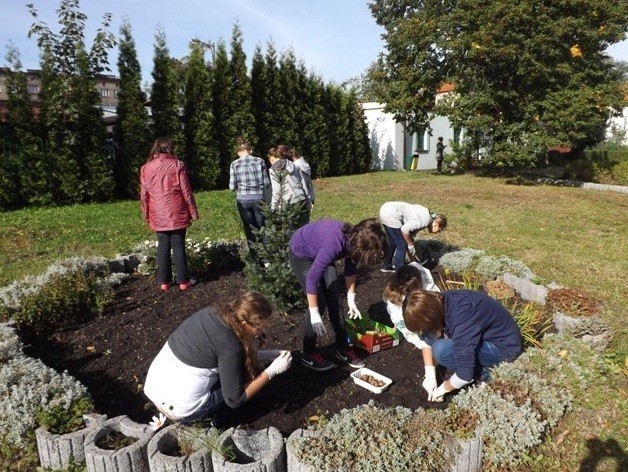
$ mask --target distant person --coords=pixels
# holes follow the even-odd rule
[[[285,145],[280,145],[269,150],[269,162],[271,162],[269,173],[272,188],[271,209],[276,210],[280,208],[290,208],[295,210],[296,214],[295,220],[290,222],[291,229],[295,229],[306,224],[309,220],[309,216],[310,202],[307,196],[306,183],[299,168],[292,162],[291,158],[290,149]]]
[[[154,143],[147,162],[140,168],[140,197],[142,213],[150,229],[156,232],[158,244],[157,249],[157,280],[162,291],[167,291],[172,282],[172,259],[174,259],[176,282],[183,291],[196,284],[196,280],[189,277],[185,244],[187,227],[199,217],[197,208],[185,164],[174,155],[172,141],[166,137],[160,137]]]
[[[438,137],[438,140],[436,146],[437,171],[440,172],[442,171],[442,165],[444,158],[444,150],[447,146],[443,144],[443,137]]]
[[[247,292],[221,307],[210,306],[195,313],[181,323],[174,331],[150,365],[144,386],[144,392],[160,411],[170,419],[187,424],[209,417],[214,417],[221,406],[236,409],[252,398],[273,378],[289,369],[292,359],[290,351],[258,350],[259,337],[270,321],[273,310],[271,303],[262,295],[256,292]],[[264,371],[259,369],[259,361],[272,361]]]
[[[387,248],[381,271],[386,272],[393,272],[404,264],[407,252],[412,261],[415,256],[414,236],[419,230],[427,229],[429,233],[438,233],[447,227],[447,218],[441,214],[432,213],[425,207],[420,205],[394,201],[385,203],[380,207],[379,215],[387,237]]]
[[[416,289],[403,300],[403,317],[407,328],[421,337],[432,349],[432,353],[436,362],[454,373],[450,379],[444,382],[434,390],[428,398],[431,401],[441,401],[446,393],[462,388],[475,380],[486,382],[490,380],[490,374],[488,369],[502,362],[512,362],[522,353],[521,333],[513,318],[503,305],[483,292],[468,290],[451,290],[440,293]]]
[[[318,371],[326,371],[336,366],[316,350],[317,337],[327,333],[320,314],[327,308],[329,318],[335,334],[335,358],[355,368],[363,367],[365,363],[349,344],[340,299],[340,290],[336,265],[337,260],[344,259],[344,273],[347,291],[348,314],[350,318],[362,318],[356,303],[356,273],[357,265],[367,266],[380,260],[384,251],[385,237],[381,225],[377,219],[366,219],[355,225],[332,219],[322,219],[308,224],[296,230],[289,241],[289,256],[290,264],[307,298],[308,308],[304,320],[303,352],[301,362],[307,368]]]
[[[316,195],[312,180],[312,173],[310,165],[305,159],[294,147],[291,151],[292,160],[295,165],[301,172],[302,177],[305,183],[306,195],[309,201],[309,208],[307,214],[307,219],[304,223],[309,223],[310,217],[315,203]]]
[[[263,228],[265,218],[262,212],[261,205],[264,200],[265,191],[270,187],[270,183],[264,159],[252,156],[252,146],[240,138],[236,149],[238,158],[230,164],[229,190],[236,191],[236,205],[242,222],[248,245],[249,250],[254,260],[258,258],[250,243],[255,243],[259,240],[252,230]]]

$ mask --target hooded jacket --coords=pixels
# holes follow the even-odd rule
[[[291,204],[303,201],[307,199],[307,194],[306,185],[300,170],[295,166],[293,162],[287,159],[279,159],[270,167],[270,177],[272,189],[272,194],[271,207],[273,210],[277,208],[282,199],[287,204]]]
[[[198,219],[198,212],[185,164],[174,155],[164,154],[159,154],[141,167],[140,174],[141,191],[140,196],[142,213],[146,222],[153,231],[167,231],[185,228],[190,225],[191,221]]]

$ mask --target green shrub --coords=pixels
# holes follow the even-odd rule
[[[482,281],[493,280],[505,273],[510,273],[517,276],[522,277],[531,272],[527,266],[521,262],[505,256],[496,257],[494,256],[485,255],[480,257],[475,268],[475,271]]]
[[[297,458],[302,462],[321,471],[354,470],[403,471],[449,471],[451,466],[451,457],[458,449],[458,445],[452,432],[443,427],[445,415],[441,410],[427,410],[419,409],[414,412],[404,407],[381,408],[371,401],[367,404],[343,410],[328,421],[316,435],[294,439],[293,449]]]
[[[261,242],[254,242],[250,244],[255,257],[252,256],[250,251],[243,251],[242,258],[245,263],[245,275],[249,289],[258,291],[270,299],[281,313],[304,307],[305,298],[298,280],[291,267],[289,261],[288,249],[290,238],[295,229],[301,210],[300,205],[279,205],[274,211],[265,202],[262,206],[262,212],[265,217],[265,224],[259,231],[253,230]]]
[[[186,252],[188,263],[188,268],[191,274],[197,274],[205,272],[210,269],[220,270],[231,267],[240,263],[240,258],[239,253],[241,246],[241,241],[234,241],[220,240],[212,241],[208,238],[198,241],[191,238],[186,238]],[[141,275],[154,275],[156,272],[156,264],[157,244],[156,240],[147,240],[135,246],[134,251],[141,253],[142,257],[137,270]]]
[[[53,434],[67,434],[78,430],[84,427],[84,422],[83,415],[94,411],[94,402],[87,396],[72,399],[68,405],[59,404],[43,408],[38,411],[36,415],[38,424],[46,429]]]
[[[74,405],[79,399],[88,397],[87,389],[78,381],[65,372],[59,373],[47,366],[41,360],[19,355],[5,363],[0,364],[0,444],[12,444],[18,449],[33,440],[33,434],[38,425],[38,416],[43,411],[71,411]]]
[[[74,271],[54,276],[37,292],[23,297],[17,310],[13,312],[12,316],[20,328],[34,332],[39,335],[45,334],[61,327],[76,323],[84,322],[92,316],[102,314],[105,306],[112,300],[114,295],[112,287],[107,284],[99,283],[96,274],[87,274],[82,270],[78,269]]]

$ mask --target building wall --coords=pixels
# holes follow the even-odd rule
[[[628,108],[624,108],[621,116],[616,117],[612,117],[607,128],[606,133],[606,139],[608,140],[621,139],[621,144],[628,145]]]
[[[435,116],[430,123],[432,129],[431,134],[427,131],[419,135],[405,132],[403,125],[394,121],[392,114],[383,112],[384,104],[373,102],[364,102],[362,105],[368,126],[373,157],[373,168],[388,170],[410,170],[413,152],[418,154],[418,163],[417,170],[429,170],[436,169],[436,144],[439,136],[444,137],[445,154],[451,151],[451,142],[454,138],[454,131],[448,119],[441,116]]]
[[[101,98],[101,103],[103,107],[116,107],[118,103],[119,79],[112,75],[98,75],[95,82],[95,87]],[[40,71],[29,69],[25,71],[30,98],[33,103],[33,107],[36,112],[39,110],[39,106],[41,86]],[[6,82],[8,69],[0,67],[0,120],[6,115],[6,105],[9,97],[6,85]]]

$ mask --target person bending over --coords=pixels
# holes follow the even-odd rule
[[[290,367],[292,358],[290,351],[258,351],[258,337],[263,331],[273,312],[272,304],[258,292],[247,292],[221,307],[210,306],[195,313],[181,323],[170,336],[151,364],[145,381],[144,392],[160,411],[172,420],[188,424],[206,417],[213,417],[221,406],[225,405],[232,409],[236,409],[252,398],[276,376],[284,372]],[[260,373],[258,361],[271,360],[270,365]]]
[[[447,218],[441,214],[432,213],[424,206],[402,202],[394,201],[384,203],[380,209],[379,215],[385,231],[388,245],[381,270],[385,272],[393,272],[404,264],[407,252],[412,261],[415,255],[414,236],[418,231],[426,229],[431,233],[438,233],[447,228]]]
[[[386,305],[387,310],[393,324],[405,338],[409,342],[413,344],[421,351],[424,363],[425,376],[422,386],[430,396],[437,386],[436,370],[431,347],[418,335],[407,328],[402,313],[402,303],[407,296],[416,290],[422,289],[431,291],[440,292],[439,288],[434,282],[431,273],[417,262],[413,262],[399,268],[390,278],[384,290],[383,300]]]
[[[363,367],[365,363],[349,345],[341,306],[339,285],[336,261],[344,258],[345,263],[344,272],[347,291],[348,312],[351,318],[362,318],[355,300],[356,292],[356,273],[357,265],[369,265],[381,260],[385,246],[385,236],[378,219],[366,219],[355,225],[332,219],[322,219],[305,225],[295,231],[289,242],[289,256],[290,264],[307,297],[308,309],[304,321],[303,354],[301,360],[305,367],[318,371],[325,371],[333,368],[334,364],[325,358],[315,349],[317,337],[327,333],[320,314],[327,308],[335,336],[335,358],[355,368]]]
[[[432,347],[432,353],[436,362],[454,373],[451,377],[435,389],[428,398],[431,401],[441,401],[446,393],[459,389],[477,380],[484,382],[490,381],[489,368],[502,362],[511,362],[522,353],[522,347],[520,331],[514,319],[501,303],[482,292],[469,290],[451,290],[440,293],[416,289],[403,300],[403,317],[407,328],[422,337],[425,342]]]

